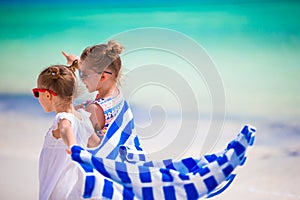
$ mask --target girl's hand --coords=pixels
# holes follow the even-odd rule
[[[74,107],[76,110],[85,108],[83,104],[78,105],[74,106]]]
[[[64,51],[62,51],[63,56],[65,57],[67,61],[67,65],[71,65],[72,64],[74,60],[79,60],[79,57],[73,54],[68,54]]]
[[[71,155],[72,153],[70,148],[67,148],[66,150],[67,154]]]

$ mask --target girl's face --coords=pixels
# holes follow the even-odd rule
[[[86,86],[86,87],[90,93],[95,91],[99,88],[100,84],[101,74],[99,74],[92,70],[88,69],[85,65],[81,65],[80,70],[80,77],[82,81]]]
[[[43,92],[39,92],[39,95],[38,100],[40,104],[43,108],[45,112],[53,112],[54,110],[51,99],[52,99],[51,94],[47,91]]]

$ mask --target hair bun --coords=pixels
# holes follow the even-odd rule
[[[79,68],[78,60],[74,60],[70,66],[68,67],[74,74],[77,68],[78,70]]]
[[[58,79],[60,75],[60,71],[58,67],[49,67],[48,71],[51,78],[54,79]]]
[[[119,53],[120,55],[123,49],[123,46],[119,43],[111,40],[111,41],[108,42],[106,51],[106,55],[112,59],[114,60],[115,59],[119,57]]]

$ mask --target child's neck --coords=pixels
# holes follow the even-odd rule
[[[106,90],[98,90],[97,98],[105,98],[103,99],[113,97],[117,95],[117,86],[113,86]]]
[[[72,104],[71,103],[69,104],[61,104],[57,106],[55,110],[57,114],[58,113],[64,112],[69,113],[73,113],[75,109],[74,108]]]

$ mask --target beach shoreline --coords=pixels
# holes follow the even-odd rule
[[[300,194],[297,187],[300,183],[300,177],[298,173],[298,167],[300,164],[300,147],[299,142],[300,136],[299,132],[300,128],[293,124],[289,127],[278,124],[265,124],[261,122],[253,122],[257,129],[256,139],[254,147],[250,151],[245,166],[237,168],[237,176],[231,186],[222,194],[211,199],[247,199],[269,199],[280,200],[284,199],[291,200],[300,198]],[[1,174],[1,184],[0,199],[38,199],[38,157],[43,144],[44,136],[52,122],[52,116],[34,116],[12,112],[4,113],[2,112],[0,116],[0,122],[5,131],[0,133],[2,150],[0,154],[0,159],[2,164],[0,168]],[[212,152],[221,150],[226,147],[227,142],[234,138],[243,126],[238,120],[225,120],[222,134]],[[192,154],[197,155],[197,144],[193,144],[186,154]],[[146,146],[145,149],[150,148],[150,146]],[[15,192],[17,187],[19,192]],[[208,123],[207,121],[201,124]]]

